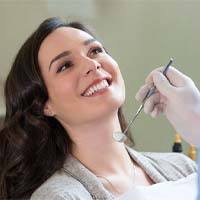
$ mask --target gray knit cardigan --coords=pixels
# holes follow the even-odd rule
[[[66,160],[62,169],[58,171],[53,175],[36,190],[31,196],[31,200],[90,200],[94,199],[99,200],[110,200],[115,198],[109,191],[105,189],[99,179],[73,156],[69,155]],[[197,171],[197,167],[194,161],[193,161],[186,156],[182,154],[178,153],[140,153],[128,147],[127,146],[127,150],[132,159],[143,169],[155,183],[160,183],[160,182],[177,180],[184,177]]]

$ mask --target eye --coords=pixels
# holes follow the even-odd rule
[[[96,55],[103,52],[103,48],[99,47],[96,47],[92,49],[91,53],[92,55]]]
[[[65,62],[62,66],[60,66],[56,72],[57,73],[59,73],[63,71],[72,66],[73,66],[73,63],[70,61]]]

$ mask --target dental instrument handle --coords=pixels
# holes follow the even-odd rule
[[[146,100],[156,92],[156,86],[154,86],[150,88],[145,97],[143,101],[143,105],[144,104]],[[171,58],[168,64],[167,64],[162,72],[165,77],[167,72],[167,71],[171,64],[172,64],[173,60],[172,58]]]
[[[150,88],[145,97],[142,104],[141,104],[136,113],[132,119],[131,121],[126,128],[123,133],[125,134],[129,128],[135,120],[141,111],[144,107],[144,105],[147,99],[151,96],[156,92],[156,86],[154,86]],[[172,57],[169,62],[165,67],[162,73],[166,76],[166,73],[171,64],[172,64],[173,61]]]
[[[157,91],[155,90],[157,90],[155,86],[154,86],[150,88],[145,97],[142,103],[135,114],[132,119],[129,123],[125,130],[122,132],[114,132],[113,135],[114,140],[118,142],[124,142],[127,138],[126,134],[125,134],[128,130],[129,128],[135,120],[141,111],[144,107],[144,105],[147,99]],[[171,58],[168,64],[167,64],[162,72],[165,77],[166,75],[166,73],[171,64],[172,64],[173,60],[172,58]]]

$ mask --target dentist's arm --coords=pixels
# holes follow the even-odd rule
[[[142,102],[150,87],[154,84],[158,91],[147,100],[144,105],[144,112],[151,115],[153,117],[157,117],[161,113],[165,113],[166,117],[176,130],[177,132],[181,134],[184,139],[188,142],[197,146],[200,146],[200,93],[192,80],[188,77],[173,67],[170,66],[167,72],[166,77],[160,72],[163,69],[161,68],[156,69],[149,74],[146,79],[145,83],[139,90],[136,95],[136,99],[141,102]]]

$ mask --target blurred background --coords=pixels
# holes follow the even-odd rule
[[[2,90],[4,82],[8,73],[12,62],[18,50],[27,37],[31,34],[44,19],[55,16],[60,17],[68,21],[78,20],[91,27],[95,30],[99,39],[109,51],[118,63],[124,78],[126,86],[126,101],[124,107],[125,114],[128,122],[140,104],[135,100],[135,94],[150,71],[157,67],[165,65],[172,56],[174,59],[174,66],[189,76],[195,81],[198,89],[200,85],[200,63],[199,59],[200,35],[200,27],[199,23],[200,15],[200,0],[0,0],[0,73],[0,115],[3,119],[5,112],[5,108],[3,94]],[[162,115],[158,119],[153,119],[141,112],[140,118],[136,120],[135,125],[131,128],[133,137],[136,143],[135,149],[142,151],[156,151],[167,152],[171,151],[174,140],[175,130]],[[184,153],[188,153],[188,144],[184,142],[183,145]]]

